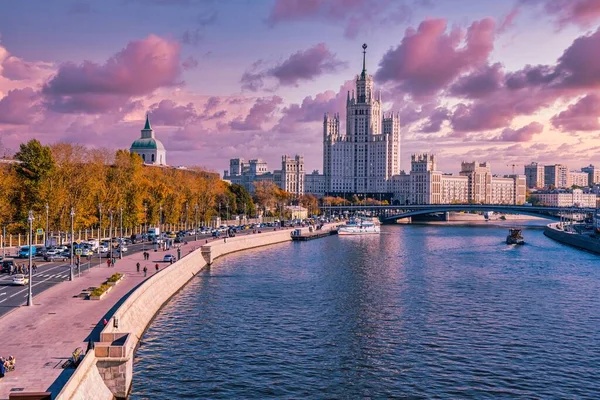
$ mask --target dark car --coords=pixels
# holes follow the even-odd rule
[[[130,238],[132,244],[135,244],[144,241],[144,236],[140,234],[132,234]]]
[[[14,260],[12,259],[5,259],[2,261],[1,268],[1,272],[4,273],[8,273],[10,272],[11,266],[15,266]]]

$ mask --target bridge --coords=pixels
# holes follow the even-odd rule
[[[487,212],[491,211],[499,213],[510,214],[519,214],[535,216],[553,219],[559,219],[562,214],[594,214],[598,209],[586,207],[557,207],[541,206],[519,205],[477,204],[430,204],[428,205],[392,205],[376,206],[370,205],[330,206],[323,207],[327,211],[341,213],[347,212],[352,213],[368,211],[378,216],[383,223],[390,223],[400,219],[421,215],[450,212],[467,212],[471,211],[480,212]]]

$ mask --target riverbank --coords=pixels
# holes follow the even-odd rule
[[[166,268],[138,286],[116,309],[99,336],[99,340],[94,350],[87,353],[81,364],[59,393],[57,399],[87,399],[110,400],[113,396],[121,398],[127,396],[131,387],[134,353],[146,329],[162,306],[200,271],[220,256],[243,250],[279,243],[291,241],[291,229],[281,229],[275,231],[225,238],[207,242],[181,260]]]
[[[598,254],[600,254],[600,239],[586,234],[582,234],[567,232],[559,228],[560,223],[548,224],[544,229],[544,235],[552,239],[562,243]]]

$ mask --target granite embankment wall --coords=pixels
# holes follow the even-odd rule
[[[576,234],[566,232],[557,228],[558,223],[548,224],[544,229],[544,234],[548,237],[565,244],[600,254],[600,239],[591,237],[586,235]]]
[[[161,307],[202,269],[220,256],[234,252],[283,242],[291,241],[291,229],[275,231],[216,240],[202,246],[185,257],[146,280],[123,302],[102,332],[95,353],[89,352],[56,398],[62,400],[88,399],[99,400],[111,400],[116,397],[123,398],[128,395],[131,385],[134,352],[145,330]],[[127,339],[120,343],[116,342],[117,337]],[[114,352],[118,356],[112,356]]]

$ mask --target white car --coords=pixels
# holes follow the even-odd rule
[[[100,253],[108,253],[109,251],[109,247],[104,245],[101,245],[99,248]]]
[[[55,248],[51,248],[46,251],[46,255],[50,256],[53,255],[59,254],[62,252]]]
[[[116,249],[118,252],[120,248],[121,252],[127,252],[128,250],[129,249],[125,246],[122,245],[120,246]]]
[[[29,283],[29,278],[26,276],[22,274],[17,274],[13,276],[13,285],[16,285],[23,286]]]

